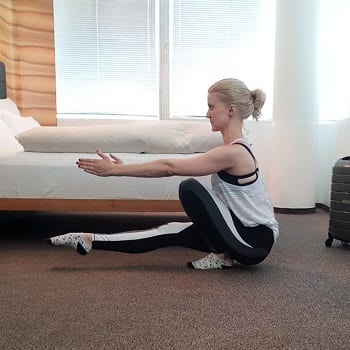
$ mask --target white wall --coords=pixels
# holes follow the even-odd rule
[[[315,204],[318,203],[330,206],[330,192],[332,180],[332,167],[337,160],[346,156],[350,156],[350,118],[339,121],[335,121],[321,122],[316,125],[317,140],[315,154],[315,167],[312,174],[313,180],[305,183],[301,186],[289,187],[290,191],[302,194],[303,189],[305,186],[313,186],[315,191]],[[270,192],[274,190],[274,184],[272,180],[271,172],[278,167],[284,167],[288,161],[287,157],[281,164],[273,164],[277,159],[273,159],[271,149],[272,145],[273,133],[272,122],[261,122],[247,121],[246,126],[250,132],[249,135],[253,142],[254,151],[259,161],[262,172],[268,188]],[[295,176],[304,167],[302,154],[295,153],[296,158],[300,157],[300,161],[295,170],[291,172],[284,180],[288,183],[291,177]],[[279,154],[278,159],[282,159],[284,155],[284,148],[282,143],[277,151]],[[298,208],[298,203],[296,203],[295,208]]]

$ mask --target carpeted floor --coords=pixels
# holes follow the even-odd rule
[[[231,270],[209,271],[194,271],[184,267],[187,261],[201,257],[202,253],[182,248],[168,248],[140,255],[95,251],[84,257],[68,248],[46,246],[43,239],[52,234],[73,231],[90,231],[109,232],[155,226],[168,221],[185,221],[186,217],[179,215],[134,215],[37,213],[0,213],[0,315],[0,349],[34,350],[48,349],[212,349],[350,349],[350,343],[350,248],[341,245],[339,241],[334,241],[332,248],[325,248],[329,215],[321,209],[313,214],[296,215],[276,214],[280,224],[281,235],[270,256],[260,265],[252,267],[236,266]]]

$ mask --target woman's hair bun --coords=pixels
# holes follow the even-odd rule
[[[260,89],[256,89],[251,91],[251,94],[253,102],[253,110],[252,115],[255,120],[258,120],[261,116],[261,110],[266,100],[266,95],[264,91]]]

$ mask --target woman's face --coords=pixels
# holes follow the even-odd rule
[[[212,131],[219,131],[223,129],[228,123],[230,118],[229,117],[229,106],[225,103],[218,99],[218,98],[215,93],[208,93],[208,107],[207,118],[209,118],[212,127]]]

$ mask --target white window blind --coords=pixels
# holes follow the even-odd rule
[[[158,112],[158,74],[156,34],[156,21],[155,0],[54,0],[54,7],[57,101],[57,112],[61,113],[139,115],[147,115],[156,116]]]
[[[104,114],[120,116],[154,116],[158,118],[204,116],[206,112],[207,89],[214,81],[227,77],[235,77],[244,80],[250,89],[261,87],[269,96],[263,111],[264,116],[271,118],[273,87],[275,0],[73,0],[54,0],[54,16],[57,94],[57,114]]]
[[[216,81],[223,78],[232,77],[241,79],[252,89],[259,87],[267,93],[268,98],[263,111],[266,116],[272,118],[273,73],[274,58],[275,20],[275,1],[257,0],[174,0],[172,10],[172,38],[170,55],[171,59],[171,93],[170,110],[172,116],[182,116],[186,115],[199,116],[206,114],[206,106],[207,88]]]

